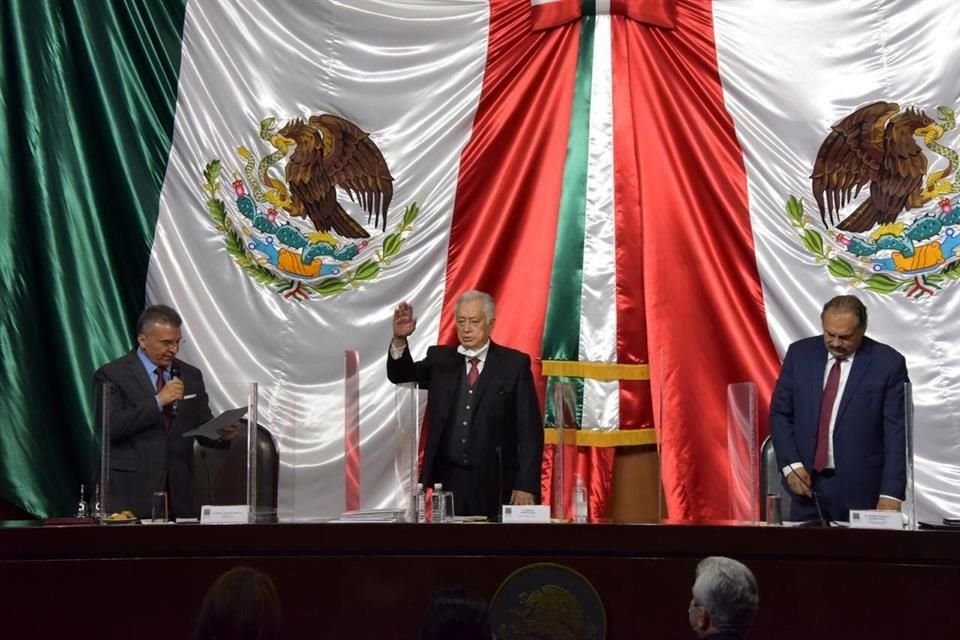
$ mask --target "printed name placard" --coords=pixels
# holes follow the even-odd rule
[[[550,505],[526,505],[522,506],[512,505],[503,505],[502,510],[502,523],[550,523]]]
[[[850,527],[855,528],[885,529],[902,530],[904,526],[902,513],[898,511],[866,510],[850,510]]]
[[[200,520],[201,524],[247,524],[249,521],[250,510],[248,505],[206,505],[201,508],[201,516]]]

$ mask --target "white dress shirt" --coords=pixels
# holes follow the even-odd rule
[[[465,357],[465,368],[466,373],[469,373],[470,367],[470,361],[473,357],[478,359],[477,368],[478,374],[482,373],[490,344],[489,339],[483,346],[475,350],[468,349],[461,345],[458,345],[457,351]]]
[[[457,352],[464,356],[465,373],[469,373],[470,365],[470,359],[476,357],[479,361],[477,364],[478,373],[482,373],[490,346],[489,339],[483,346],[478,349],[474,350],[467,349],[461,345],[458,345]],[[390,349],[390,357],[395,360],[402,357],[407,345],[398,348],[393,345],[391,340]]]

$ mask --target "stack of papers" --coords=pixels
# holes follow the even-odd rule
[[[237,422],[247,414],[247,407],[243,406],[225,411],[218,416],[192,430],[183,433],[182,437],[186,438],[195,436],[204,437],[214,440],[219,438],[218,430],[229,426]]]
[[[368,510],[362,510],[350,511],[342,513],[338,521],[341,522],[400,522],[404,521],[405,511],[401,509],[372,509]]]

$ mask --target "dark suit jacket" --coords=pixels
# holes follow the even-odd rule
[[[854,358],[839,406],[833,436],[833,447],[836,476],[848,509],[874,509],[881,494],[903,499],[905,492],[905,424],[904,383],[909,382],[904,356],[888,346],[865,337]],[[771,430],[780,469],[791,463],[801,462],[807,470],[812,470],[816,444],[824,375],[828,354],[821,335],[797,341],[789,347],[771,401]]]
[[[94,387],[99,407],[100,390],[106,382],[110,384],[109,406],[110,446],[109,482],[105,508],[109,512],[130,508],[140,518],[150,518],[152,493],[164,489],[168,480],[171,511],[179,517],[195,517],[197,510],[193,495],[193,438],[182,438],[183,433],[196,427],[212,418],[201,372],[197,368],[178,360],[185,395],[196,394],[196,398],[180,401],[169,434],[165,432],[163,418],[155,400],[156,388],[134,350],[126,355],[101,367],[94,375]],[[221,447],[229,444],[200,439],[202,444]]]
[[[530,357],[524,353],[491,342],[482,372],[476,383],[473,422],[471,426],[470,459],[479,485],[492,492],[492,500],[487,500],[487,504],[500,504],[495,497],[502,463],[504,496],[517,489],[539,496],[542,460],[543,427],[539,404],[532,378]],[[443,431],[456,413],[455,403],[462,378],[466,375],[465,359],[454,346],[435,346],[429,348],[425,359],[414,363],[408,347],[401,358],[395,360],[387,354],[387,377],[394,383],[416,382],[421,388],[429,389],[428,406],[430,424],[424,454],[421,480],[427,487],[433,483]],[[501,460],[496,456],[499,447]]]

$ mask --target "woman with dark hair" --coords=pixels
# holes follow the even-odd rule
[[[204,599],[195,634],[196,640],[273,640],[280,637],[281,617],[278,594],[270,577],[250,567],[238,567],[228,571],[219,577],[209,589]]]
[[[435,592],[428,606],[421,634],[421,640],[492,640],[493,636],[489,621],[487,604],[482,596],[464,587],[446,587]]]

